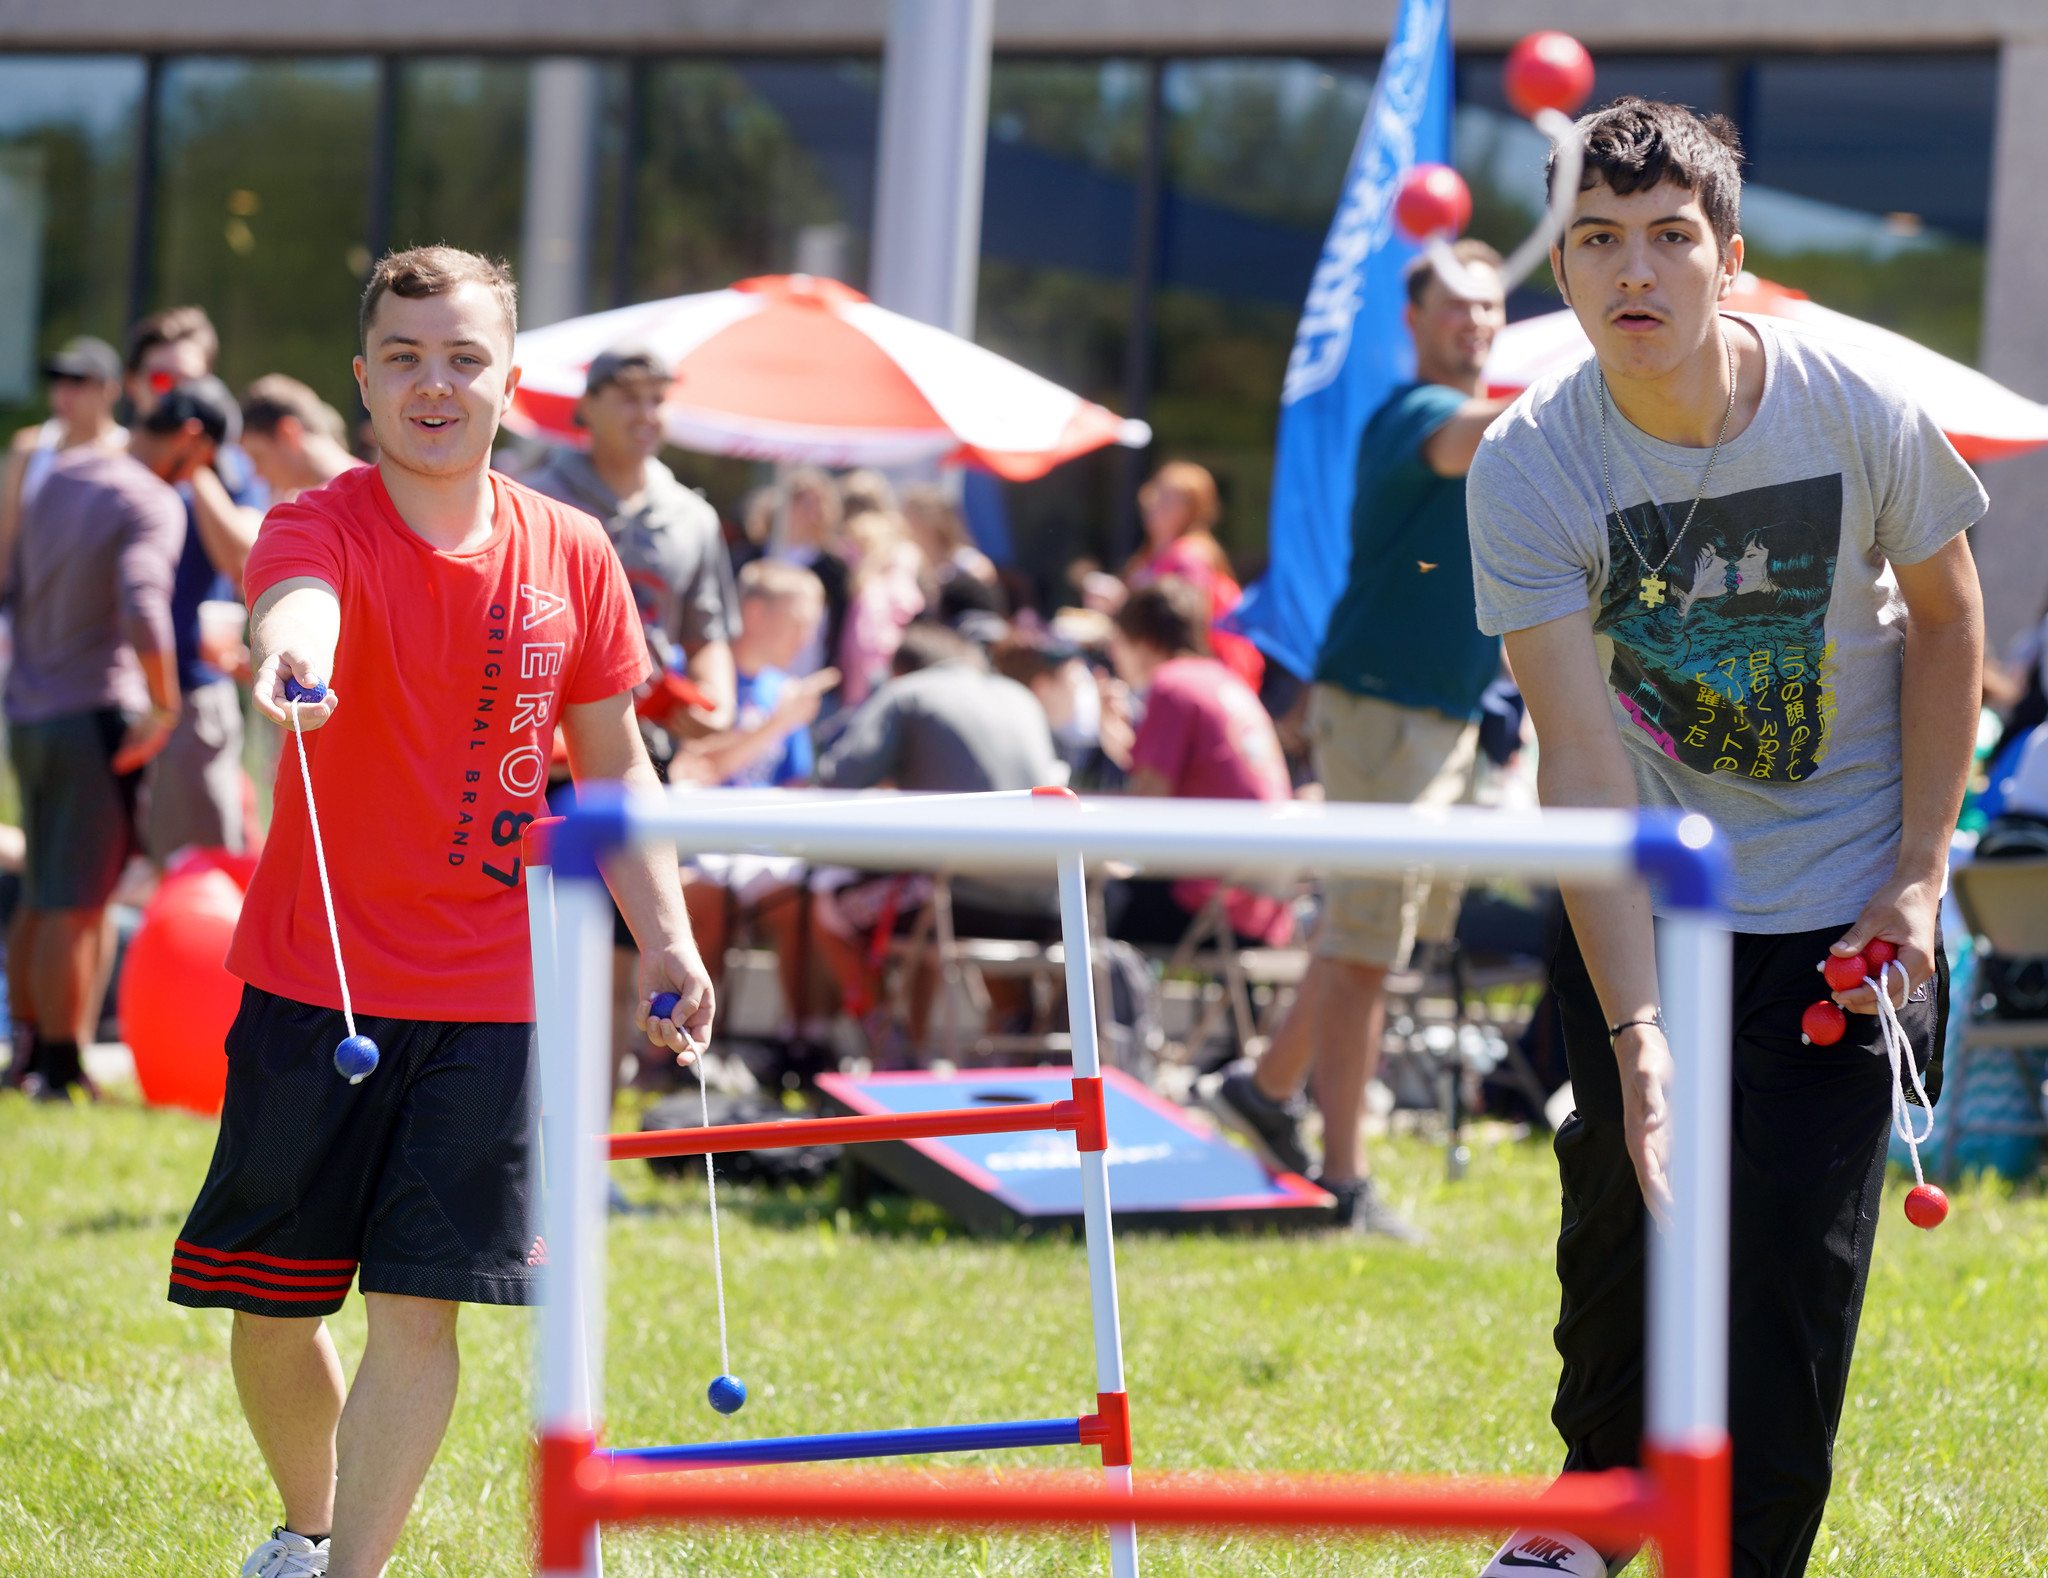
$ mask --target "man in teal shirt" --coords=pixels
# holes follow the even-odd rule
[[[1475,758],[1481,695],[1498,673],[1500,642],[1477,630],[1463,481],[1484,430],[1509,401],[1481,397],[1481,369],[1505,316],[1498,253],[1469,239],[1454,247],[1465,277],[1455,290],[1423,259],[1409,272],[1406,322],[1416,347],[1417,381],[1394,390],[1361,434],[1349,582],[1332,615],[1314,677],[1308,720],[1317,773],[1329,799],[1446,806],[1465,798]],[[1456,883],[1420,880],[1334,879],[1325,882],[1325,917],[1295,1007],[1255,1070],[1231,1075],[1218,1092],[1223,1112],[1287,1171],[1306,1172],[1309,1160],[1298,1131],[1298,1095],[1313,1063],[1324,1122],[1323,1183],[1339,1201],[1339,1220],[1356,1230],[1407,1238],[1420,1236],[1377,1195],[1357,1139],[1366,1088],[1377,1066],[1384,1018],[1383,983],[1388,969],[1404,962],[1415,941],[1450,938],[1462,893]]]

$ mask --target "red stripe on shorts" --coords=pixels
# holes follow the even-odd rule
[[[173,1254],[173,1268],[200,1276],[216,1278],[226,1276],[283,1287],[330,1289],[345,1292],[351,1284],[353,1274],[309,1276],[293,1276],[271,1271],[238,1267],[218,1267],[180,1255]]]
[[[286,1302],[318,1302],[334,1301],[345,1295],[345,1290],[333,1291],[287,1291],[260,1287],[253,1284],[238,1284],[231,1279],[218,1279],[203,1282],[173,1270],[169,1279],[172,1284],[185,1286],[204,1292],[241,1292],[264,1300]]]
[[[358,1263],[353,1260],[301,1260],[255,1252],[221,1250],[193,1244],[181,1239],[174,1241],[176,1250],[221,1261],[253,1264],[295,1271],[354,1271]]]

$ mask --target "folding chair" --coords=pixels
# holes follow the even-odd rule
[[[2012,959],[2048,955],[2048,856],[1975,861],[1953,868],[1951,878],[1957,904],[1980,949]],[[2048,1019],[2022,1020],[1979,1019],[1974,1001],[1965,1007],[1969,1017],[1961,1034],[1956,1064],[1945,1080],[1944,1103],[1947,1113],[1940,1171],[1944,1181],[1953,1181],[1958,1169],[1961,1143],[1966,1133],[2048,1138],[2048,1120],[1966,1122],[1963,1098],[1975,1066],[1986,1056],[2005,1055],[2015,1062],[2025,1086],[2037,1088],[2025,1051],[2048,1046]]]

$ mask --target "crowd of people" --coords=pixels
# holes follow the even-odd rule
[[[577,411],[588,444],[535,456],[497,448],[515,384],[516,288],[501,265],[441,246],[377,259],[363,293],[356,375],[375,457],[351,455],[341,418],[289,378],[260,378],[238,403],[212,374],[218,341],[203,311],[175,307],[137,323],[124,351],[79,339],[49,360],[51,420],[16,437],[0,482],[0,575],[13,635],[4,702],[26,836],[20,905],[8,934],[15,1086],[50,1097],[89,1087],[79,1063],[113,962],[106,910],[120,884],[195,845],[243,852],[267,835],[226,964],[244,982],[215,1157],[171,1259],[175,1303],[233,1310],[236,1387],[286,1514],[243,1571],[266,1578],[372,1578],[388,1559],[454,1405],[459,1305],[530,1303],[547,1248],[533,1236],[531,979],[516,846],[543,803],[585,781],[960,792],[1041,787],[1268,802],[1302,794],[1444,807],[1468,797],[1505,656],[1542,742],[1545,805],[1677,808],[1711,817],[1729,851],[1735,1137],[1729,1207],[1731,1456],[1698,1460],[1731,1486],[1736,1571],[1797,1578],[1821,1521],[1870,1258],[1899,1072],[1880,1056],[1879,990],[1937,1093],[1948,996],[1937,914],[1982,694],[1982,608],[1965,534],[1987,499],[1930,415],[1879,370],[1774,322],[1721,311],[1742,267],[1734,129],[1676,106],[1624,99],[1583,121],[1584,175],[1552,266],[1595,354],[1511,403],[1485,396],[1480,372],[1505,310],[1499,258],[1471,240],[1411,269],[1405,314],[1417,370],[1370,418],[1359,441],[1350,564],[1312,675],[1284,675],[1228,625],[1240,594],[1210,473],[1174,459],[1142,491],[1143,544],[1116,571],[1076,566],[1077,607],[1052,609],[981,551],[943,488],[801,468],[751,499],[732,526],[660,461],[671,369],[648,347],[621,345],[594,360]],[[1577,1105],[1558,1130],[1562,1373],[1553,1415],[1574,1470],[1634,1466],[1642,1434],[1648,1224],[1666,1211],[1673,1074],[1644,890],[1568,888],[1549,978]],[[743,918],[775,940],[796,1046],[838,1013],[869,1014],[889,937],[934,894],[925,877],[679,859],[654,843],[611,856],[621,1014],[644,1049],[694,1063],[715,1025],[714,959]],[[1306,1170],[1304,1090],[1324,1115],[1321,1181],[1352,1230],[1418,1236],[1375,1187],[1358,1120],[1380,1050],[1387,973],[1457,921],[1458,885],[1421,872],[1400,881],[1325,880],[1303,989],[1260,1059],[1221,1081],[1218,1104],[1281,1167]],[[1287,894],[1131,879],[1105,895],[1111,935],[1169,946],[1209,914],[1249,945],[1289,941],[1297,919]],[[955,927],[993,938],[1055,935],[1050,887],[967,875],[949,890]],[[1527,1528],[1485,1570],[1614,1578],[1636,1551]],[[1855,1028],[1824,1047],[1799,1034],[1818,959],[1848,960],[1882,939],[1898,970],[1833,996]],[[243,763],[246,687],[254,716],[304,733],[306,774],[279,773],[270,827],[257,830]],[[329,968],[340,951],[383,1064],[361,1088],[334,1077],[332,1049],[356,1024]],[[368,1341],[351,1386],[324,1325],[355,1282],[368,1302]],[[336,883],[310,859],[315,792]],[[248,647],[208,609],[247,604]]]

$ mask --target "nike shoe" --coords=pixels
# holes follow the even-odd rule
[[[279,1526],[270,1538],[257,1547],[240,1569],[241,1578],[323,1578],[328,1569],[331,1541],[328,1537],[314,1541]]]
[[[1390,1205],[1378,1192],[1373,1177],[1323,1185],[1336,1199],[1335,1226],[1358,1234],[1376,1234],[1412,1244],[1428,1243],[1428,1234],[1410,1222]]]
[[[1219,1116],[1254,1143],[1258,1150],[1280,1171],[1307,1176],[1311,1161],[1299,1132],[1300,1103],[1276,1101],[1258,1088],[1250,1072],[1239,1071],[1228,1074],[1216,1091],[1214,1103]]]
[[[1525,1529],[1517,1531],[1492,1559],[1479,1578],[1539,1578],[1546,1573],[1564,1578],[1614,1578],[1629,1564],[1639,1547],[1631,1548],[1610,1560],[1578,1537],[1561,1532]]]

